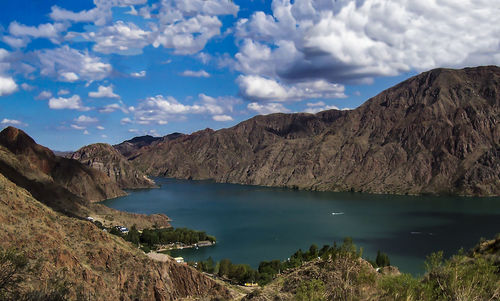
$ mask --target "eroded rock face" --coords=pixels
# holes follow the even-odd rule
[[[376,193],[421,194],[500,195],[500,67],[488,66],[458,70],[438,69],[423,73],[381,93],[353,111],[330,110],[314,114],[275,114],[254,117],[231,128],[214,131],[208,129],[171,140],[163,140],[142,148],[130,157],[132,163],[147,174],[189,179],[212,179],[218,182],[224,182],[271,186],[283,186],[304,189],[342,191],[360,191]]]
[[[0,134],[0,147],[3,147],[3,155],[0,161],[0,171],[11,180],[15,180],[18,185],[21,182],[31,181],[33,185],[27,183],[33,187],[42,183],[46,183],[46,185],[59,185],[66,189],[71,193],[88,201],[94,202],[125,195],[125,192],[113,181],[108,176],[101,172],[83,165],[75,160],[55,156],[52,151],[45,147],[38,144],[23,131],[13,127],[6,127]],[[24,187],[31,191],[28,187]]]
[[[77,160],[85,165],[98,170],[104,173],[118,184],[119,188],[126,189],[149,188],[154,187],[154,181],[150,179],[143,173],[135,168],[114,148],[110,145],[101,143],[97,143],[83,147],[71,155],[71,159]]]
[[[78,297],[91,300],[173,300],[181,298],[198,298],[205,297],[227,299],[231,298],[230,292],[224,287],[190,267],[176,263],[171,260],[164,262],[152,261],[141,251],[122,239],[102,231],[90,222],[76,219],[55,212],[35,199],[29,192],[15,184],[0,174],[0,248],[7,249],[14,247],[28,257],[32,270],[26,270],[21,277],[23,287],[42,290],[49,281],[56,278],[69,282],[70,298],[75,301]]]

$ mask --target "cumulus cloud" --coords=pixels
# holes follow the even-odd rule
[[[92,22],[100,26],[107,24],[112,18],[112,8],[117,6],[121,7],[133,5],[144,4],[148,1],[146,0],[94,0],[95,7],[89,10],[83,10],[78,12],[74,12],[57,6],[53,6],[51,10],[50,16],[53,20],[58,21],[87,22]]]
[[[66,89],[63,89],[59,90],[57,94],[60,95],[66,95],[70,93],[70,91]]]
[[[333,105],[326,105],[323,101],[319,101],[319,102],[312,103],[308,103],[307,102],[306,107],[303,111],[303,112],[310,113],[314,114],[315,113],[322,111],[333,109],[339,110],[339,108],[337,106]]]
[[[81,99],[79,95],[74,95],[68,98],[60,97],[57,98],[53,97],[49,99],[49,108],[58,110],[61,109],[70,109],[82,111],[87,111],[91,109],[88,107],[83,106]]]
[[[209,78],[210,76],[211,75],[204,70],[194,71],[190,70],[186,70],[182,72],[181,75],[187,77],[198,77]]]
[[[85,33],[82,35],[85,39],[90,40],[95,42],[93,49],[94,51],[107,54],[111,53],[128,54],[136,54],[141,53],[143,48],[152,42],[152,32],[143,30],[133,23],[129,22],[118,21],[112,25],[104,27],[96,32]]]
[[[3,96],[9,95],[17,91],[18,90],[18,86],[15,82],[13,78],[9,76],[0,75],[0,97]]]
[[[37,26],[29,26],[21,24],[15,21],[10,23],[8,30],[10,34],[15,37],[6,38],[8,39],[5,41],[13,46],[18,46],[15,48],[23,47],[29,42],[29,38],[44,38],[49,39],[52,43],[59,44],[61,41],[61,32],[66,31],[68,24],[58,23],[50,24],[52,23],[41,24]]]
[[[102,126],[98,125],[97,127],[96,125],[96,129],[100,130],[104,130],[106,129]]]
[[[145,70],[138,72],[133,72],[130,74],[132,77],[141,78],[146,76],[146,74],[147,74]]]
[[[23,83],[22,82],[21,87],[24,91],[31,91],[35,89],[35,87],[31,85],[30,85],[27,83]]]
[[[216,115],[212,116],[212,118],[214,121],[224,122],[229,121],[233,121],[233,118],[231,116],[227,115]]]
[[[265,78],[257,75],[240,75],[237,79],[238,86],[243,97],[257,101],[272,101],[277,102],[292,101],[296,101],[308,98],[341,98],[346,97],[344,93],[344,86],[342,85],[330,83],[324,80],[317,80],[298,83],[294,85],[285,85],[269,78]]]
[[[500,3],[493,3],[489,1],[463,1],[458,5],[452,1],[370,0],[359,1],[355,0],[330,1],[310,0],[290,1],[282,0],[272,2],[272,15],[257,11],[248,19],[240,19],[237,25],[236,34],[240,41],[239,52],[235,55],[237,69],[245,74],[265,76],[291,83],[319,80],[336,83],[370,82],[375,76],[390,76],[411,70],[423,70],[443,66],[456,67],[484,64],[500,64],[500,27],[496,25],[500,22]]]
[[[99,122],[99,120],[97,118],[84,115],[80,115],[79,117],[74,119],[75,122],[79,124],[90,124]]]
[[[191,105],[183,104],[178,101],[173,97],[169,96],[165,98],[164,96],[160,95],[154,97],[150,97],[140,102],[138,106],[133,108],[135,122],[139,124],[157,124],[162,125],[166,124],[171,120],[180,120],[184,119],[186,115],[192,114],[223,115],[228,112],[232,112],[233,106],[234,104],[239,102],[239,99],[228,97],[220,97],[216,98],[203,94],[198,94],[198,101]]]
[[[85,130],[86,128],[87,127],[79,125],[73,124],[71,124],[70,127],[77,130]]]
[[[27,126],[29,125],[21,121],[13,119],[9,119],[5,118],[0,122],[0,124],[5,125],[22,126]]]
[[[39,60],[40,68],[40,73],[45,76],[51,76],[59,79],[63,81],[67,81],[71,82],[80,79],[87,81],[101,80],[109,75],[112,69],[111,65],[101,61],[101,58],[90,55],[89,52],[73,49],[66,45],[62,47],[54,49],[47,49],[35,52]]]
[[[88,93],[88,96],[94,98],[120,98],[120,96],[114,93],[113,90],[113,86],[111,85],[109,86],[100,86],[98,87],[98,91]]]
[[[259,114],[264,115],[274,113],[280,113],[278,112],[285,113],[289,112],[291,111],[282,105],[284,104],[278,103],[269,103],[261,104],[263,103],[252,102],[247,105],[247,108],[252,111],[256,112]]]
[[[122,118],[120,122],[122,125],[127,124],[133,123],[132,122],[132,120],[130,118],[126,117],[124,118]]]
[[[118,103],[109,104],[99,109],[99,112],[102,113],[111,113],[116,111],[119,110],[126,114],[130,113],[128,111],[128,110],[122,102]]]
[[[37,100],[45,100],[49,99],[53,96],[52,92],[45,90],[43,91],[42,91],[34,98]]]

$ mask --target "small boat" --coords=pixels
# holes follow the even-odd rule
[[[343,212],[332,212],[332,216],[333,214],[334,216],[337,215],[342,215],[345,213]]]

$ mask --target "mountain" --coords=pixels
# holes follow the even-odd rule
[[[128,158],[134,155],[141,148],[156,144],[161,141],[168,141],[176,139],[184,135],[180,133],[173,133],[163,137],[154,137],[149,135],[136,137],[132,139],[123,142],[117,145],[114,145],[114,148],[124,156]]]
[[[75,160],[55,156],[51,150],[38,144],[23,131],[13,127],[7,127],[0,134],[0,173],[10,181],[29,192],[34,198],[56,211],[69,216],[83,217],[92,216],[106,225],[123,225],[129,227],[136,224],[138,228],[145,228],[157,225],[161,227],[170,227],[169,218],[163,214],[154,214],[149,216],[118,211],[94,202],[125,195],[124,191],[119,188],[116,182],[100,171],[86,166]]]
[[[129,157],[133,164],[149,175],[191,179],[212,179],[218,182],[223,182],[317,190],[407,194],[419,194],[500,195],[500,68],[495,66],[459,69],[437,69],[422,73],[382,92],[353,111],[330,110],[314,114],[275,114],[254,117],[231,128],[215,131],[208,129],[171,140],[163,140],[139,149]]]
[[[14,291],[4,290],[5,282],[0,283],[0,300],[64,300],[56,297],[62,295],[69,300],[170,300],[186,298],[230,299],[230,293],[227,289],[194,269],[177,263],[170,259],[165,262],[152,261],[140,250],[124,240],[101,230],[91,222],[75,218],[56,212],[33,197],[31,193],[16,184],[0,173],[0,264],[3,280],[8,281],[9,270],[15,272],[11,275],[16,282]],[[14,251],[27,260],[25,268],[12,269],[8,253]],[[11,260],[17,264],[25,260]],[[15,294],[32,297],[22,298]]]
[[[103,172],[118,184],[119,187],[123,189],[149,188],[154,187],[154,182],[141,172],[137,170],[114,148],[110,144],[98,143],[83,147],[70,156],[71,159],[77,160],[85,165]]]
[[[56,184],[61,186],[77,196],[92,202],[101,201],[105,199],[121,196],[125,194],[116,183],[103,173],[91,168],[85,166],[74,160],[55,156],[53,152],[47,148],[39,145],[23,131],[13,127],[6,127],[0,134],[0,146],[6,149],[6,155],[10,152],[11,159],[17,161],[21,164],[25,165],[25,168],[18,168],[11,173],[20,173],[29,174],[38,173],[33,177],[46,178]],[[0,171],[9,178],[10,173],[5,173],[5,169]],[[5,168],[8,164],[5,160],[2,164]]]

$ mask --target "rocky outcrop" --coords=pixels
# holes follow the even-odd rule
[[[4,148],[4,160],[0,163],[4,166],[0,171],[6,176],[10,178],[27,178],[34,182],[50,182],[54,185],[58,185],[75,195],[89,201],[94,202],[125,195],[118,185],[102,172],[85,166],[75,160],[55,156],[53,152],[47,148],[39,145],[23,131],[13,127],[6,127],[0,134],[0,146]],[[16,165],[15,169],[12,165]]]
[[[41,290],[55,282],[64,284],[64,288],[69,290],[69,299],[74,300],[173,300],[183,298],[209,298],[230,299],[231,295],[227,289],[190,267],[178,264],[170,260],[166,262],[157,262],[150,259],[141,251],[122,239],[102,231],[90,222],[69,217],[56,212],[38,201],[27,191],[0,174],[0,248],[6,250],[15,247],[16,251],[26,255],[29,260],[29,267],[19,276],[21,288]]]
[[[491,196],[500,194],[500,67],[488,66],[458,70],[438,69],[423,73],[381,93],[353,111],[330,110],[314,114],[275,114],[254,117],[231,128],[214,131],[209,129],[169,140],[157,141],[129,156],[135,166],[150,175],[192,179],[211,179],[221,182],[320,190],[407,194],[449,194]]]
[[[34,140],[21,130],[9,126],[0,133],[0,173],[18,186],[29,192],[32,196],[52,209],[68,216],[86,217],[92,216],[106,224],[131,226],[135,224],[139,228],[149,228],[154,226],[163,227],[170,227],[169,218],[163,214],[154,214],[149,216],[118,211],[93,202],[109,198],[120,196],[125,194],[114,181],[100,171],[86,166],[75,160],[55,156],[48,148],[36,144]]]
[[[136,169],[114,148],[110,144],[98,143],[83,147],[72,154],[70,158],[78,161],[87,166],[98,170],[106,174],[110,178],[116,182],[120,188],[125,189],[150,188],[155,186],[154,181],[150,179],[144,174]]]

